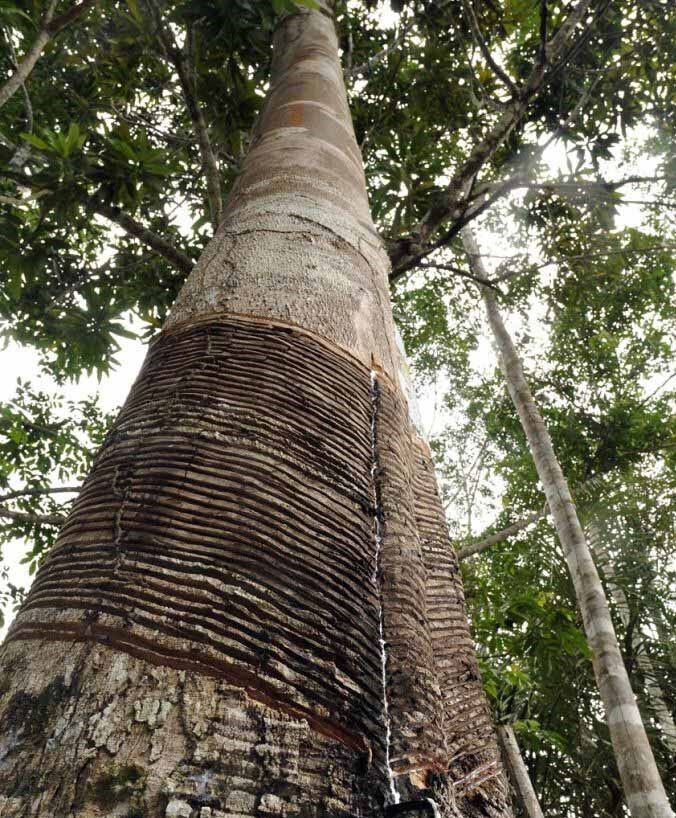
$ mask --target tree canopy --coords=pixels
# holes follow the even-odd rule
[[[337,13],[344,71],[374,217],[391,257],[393,308],[421,390],[438,404],[431,435],[456,548],[479,541],[531,515],[538,518],[464,562],[468,599],[485,682],[499,721],[513,723],[547,816],[620,816],[622,797],[573,593],[526,443],[489,350],[477,286],[490,286],[510,316],[532,385],[585,524],[594,527],[600,564],[630,670],[670,797],[676,798],[675,746],[669,743],[655,690],[673,720],[676,707],[674,488],[674,329],[674,16],[667,0],[555,0],[416,0],[381,3],[340,0]],[[36,349],[55,386],[50,395],[20,381],[14,398],[0,407],[0,537],[6,551],[26,542],[26,560],[34,564],[46,552],[110,419],[92,400],[72,401],[68,390],[84,373],[112,371],[122,337],[152,338],[215,226],[245,154],[268,81],[272,33],[278,18],[313,0],[125,0],[3,0],[0,11],[0,329],[5,338]],[[477,283],[458,235],[464,224],[473,224],[490,277]],[[2,594],[21,597],[21,590],[5,583]]]

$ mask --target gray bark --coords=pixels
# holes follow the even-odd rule
[[[597,682],[606,712],[606,717],[628,807],[634,818],[672,818],[674,814],[668,802],[620,651],[605,595],[576,511],[569,488],[553,448],[550,436],[528,386],[518,354],[511,338],[505,327],[493,292],[487,288],[481,288],[488,320],[509,393],[521,421],[571,575],[590,648]],[[478,246],[471,231],[466,227],[461,234],[474,274],[486,277]]]
[[[525,818],[544,818],[537,796],[534,790],[513,729],[510,725],[503,724],[498,726],[497,730],[507,769]]]

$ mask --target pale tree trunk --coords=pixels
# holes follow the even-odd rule
[[[219,230],[188,278],[52,549],[2,647],[0,686],[0,813],[4,818],[125,816],[203,818],[243,816],[376,816],[403,799],[422,802],[442,816],[508,817],[507,793],[469,634],[456,561],[434,564],[436,549],[448,541],[428,455],[423,458],[399,382],[399,361],[387,289],[388,262],[369,215],[363,171],[349,116],[330,3],[286,17],[276,32],[270,91],[241,174],[227,203]],[[450,595],[445,620],[436,592]]]
[[[524,818],[544,818],[537,796],[534,790],[513,729],[510,725],[499,725],[497,730],[507,770],[523,812]]]
[[[637,666],[642,672],[645,684],[645,700],[650,707],[660,730],[662,741],[672,754],[676,755],[676,727],[671,711],[665,702],[664,694],[658,682],[653,662],[643,649],[640,632],[633,631],[631,640]],[[605,544],[599,524],[593,520],[586,525],[588,543],[597,564],[605,578],[606,584],[618,615],[625,628],[629,626],[631,617],[629,604],[624,591],[618,583],[612,558]]]
[[[674,814],[667,799],[623,661],[610,615],[607,601],[575,508],[568,485],[553,448],[550,436],[528,386],[519,356],[503,322],[494,293],[488,287],[482,287],[482,294],[488,319],[509,393],[520,419],[551,513],[552,518],[568,564],[592,656],[593,665],[628,806],[634,818],[672,818]],[[478,246],[469,227],[462,230],[463,245],[470,259],[472,270],[477,276],[486,277]]]

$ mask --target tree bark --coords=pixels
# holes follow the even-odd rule
[[[569,488],[553,448],[550,436],[528,386],[519,356],[503,322],[494,293],[484,286],[482,293],[488,319],[509,393],[521,421],[533,458],[570,571],[590,648],[597,682],[604,705],[612,743],[629,809],[634,818],[671,818],[674,814],[667,799],[623,661],[604,592],[578,517]],[[462,233],[463,244],[475,274],[486,278],[478,246],[471,231],[466,227]]]
[[[537,796],[534,790],[515,735],[511,725],[504,724],[498,726],[497,730],[507,770],[523,812],[525,818],[544,818]]]
[[[670,709],[665,702],[664,694],[656,678],[656,672],[650,657],[642,648],[640,632],[633,631],[631,640],[635,655],[635,660],[644,678],[646,700],[654,713],[654,717],[659,727],[662,740],[671,753],[676,754],[676,726]],[[604,542],[601,530],[597,522],[593,520],[587,524],[587,537],[591,551],[605,579],[607,587],[621,621],[625,628],[629,627],[631,616],[629,603],[623,589],[618,584],[612,558]]]
[[[153,344],[132,392],[97,457],[55,545],[40,571],[2,649],[0,685],[0,812],[4,818],[129,816],[211,818],[238,816],[375,816],[401,800],[435,800],[438,815],[501,818],[510,815],[495,740],[477,672],[455,566],[430,568],[427,530],[416,494],[417,444],[398,377],[400,364],[387,290],[388,261],[370,218],[362,165],[350,121],[332,16],[334,4],[325,2],[284,18],[276,33],[270,91],[247,158],[216,235],[188,277],[162,332]],[[446,682],[452,675],[453,650],[440,662],[436,654],[441,633],[433,593],[441,575],[450,593],[464,663],[450,700],[466,702],[467,723],[450,728]]]

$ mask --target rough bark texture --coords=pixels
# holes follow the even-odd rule
[[[398,358],[388,293],[388,260],[370,217],[361,158],[355,139],[337,55],[334,27],[328,15],[299,13],[287,19],[276,35],[271,87],[248,154],[225,209],[220,229],[201,257],[177,299],[168,322],[169,327],[209,313],[251,314],[302,326],[339,345],[370,367],[382,368],[393,379],[398,371]]]
[[[509,393],[521,421],[568,565],[590,648],[597,682],[604,705],[612,743],[629,809],[635,818],[672,818],[674,814],[667,799],[623,661],[604,592],[578,517],[569,488],[553,448],[550,436],[528,386],[519,356],[505,327],[493,291],[483,287],[482,293],[488,319]],[[465,228],[461,236],[475,273],[486,277],[477,244],[470,230]]]
[[[433,652],[442,694],[444,744],[451,778],[454,783],[453,795],[456,813],[464,816],[479,815],[504,815],[509,798],[490,712],[481,686],[478,665],[470,632],[457,557],[449,546],[449,534],[429,448],[423,440],[417,439],[414,443],[414,494],[417,530],[420,538],[426,575],[425,599]]]
[[[500,725],[497,729],[507,769],[525,818],[545,818],[534,790],[513,729],[510,725]]]
[[[143,369],[15,623],[0,656],[0,813],[9,818],[134,817],[231,818],[235,816],[374,816],[401,798],[438,798],[440,815],[501,818],[510,815],[467,626],[456,564],[435,560],[445,533],[428,459],[424,480],[417,473],[418,449],[398,380],[399,362],[387,292],[387,262],[369,218],[364,181],[349,118],[331,16],[326,3],[321,12],[307,11],[288,17],[278,31],[270,95],[249,157],[216,237],[189,277],[163,332],[151,348]],[[449,592],[449,625],[441,615],[439,593]],[[443,651],[446,634],[458,642]]]

